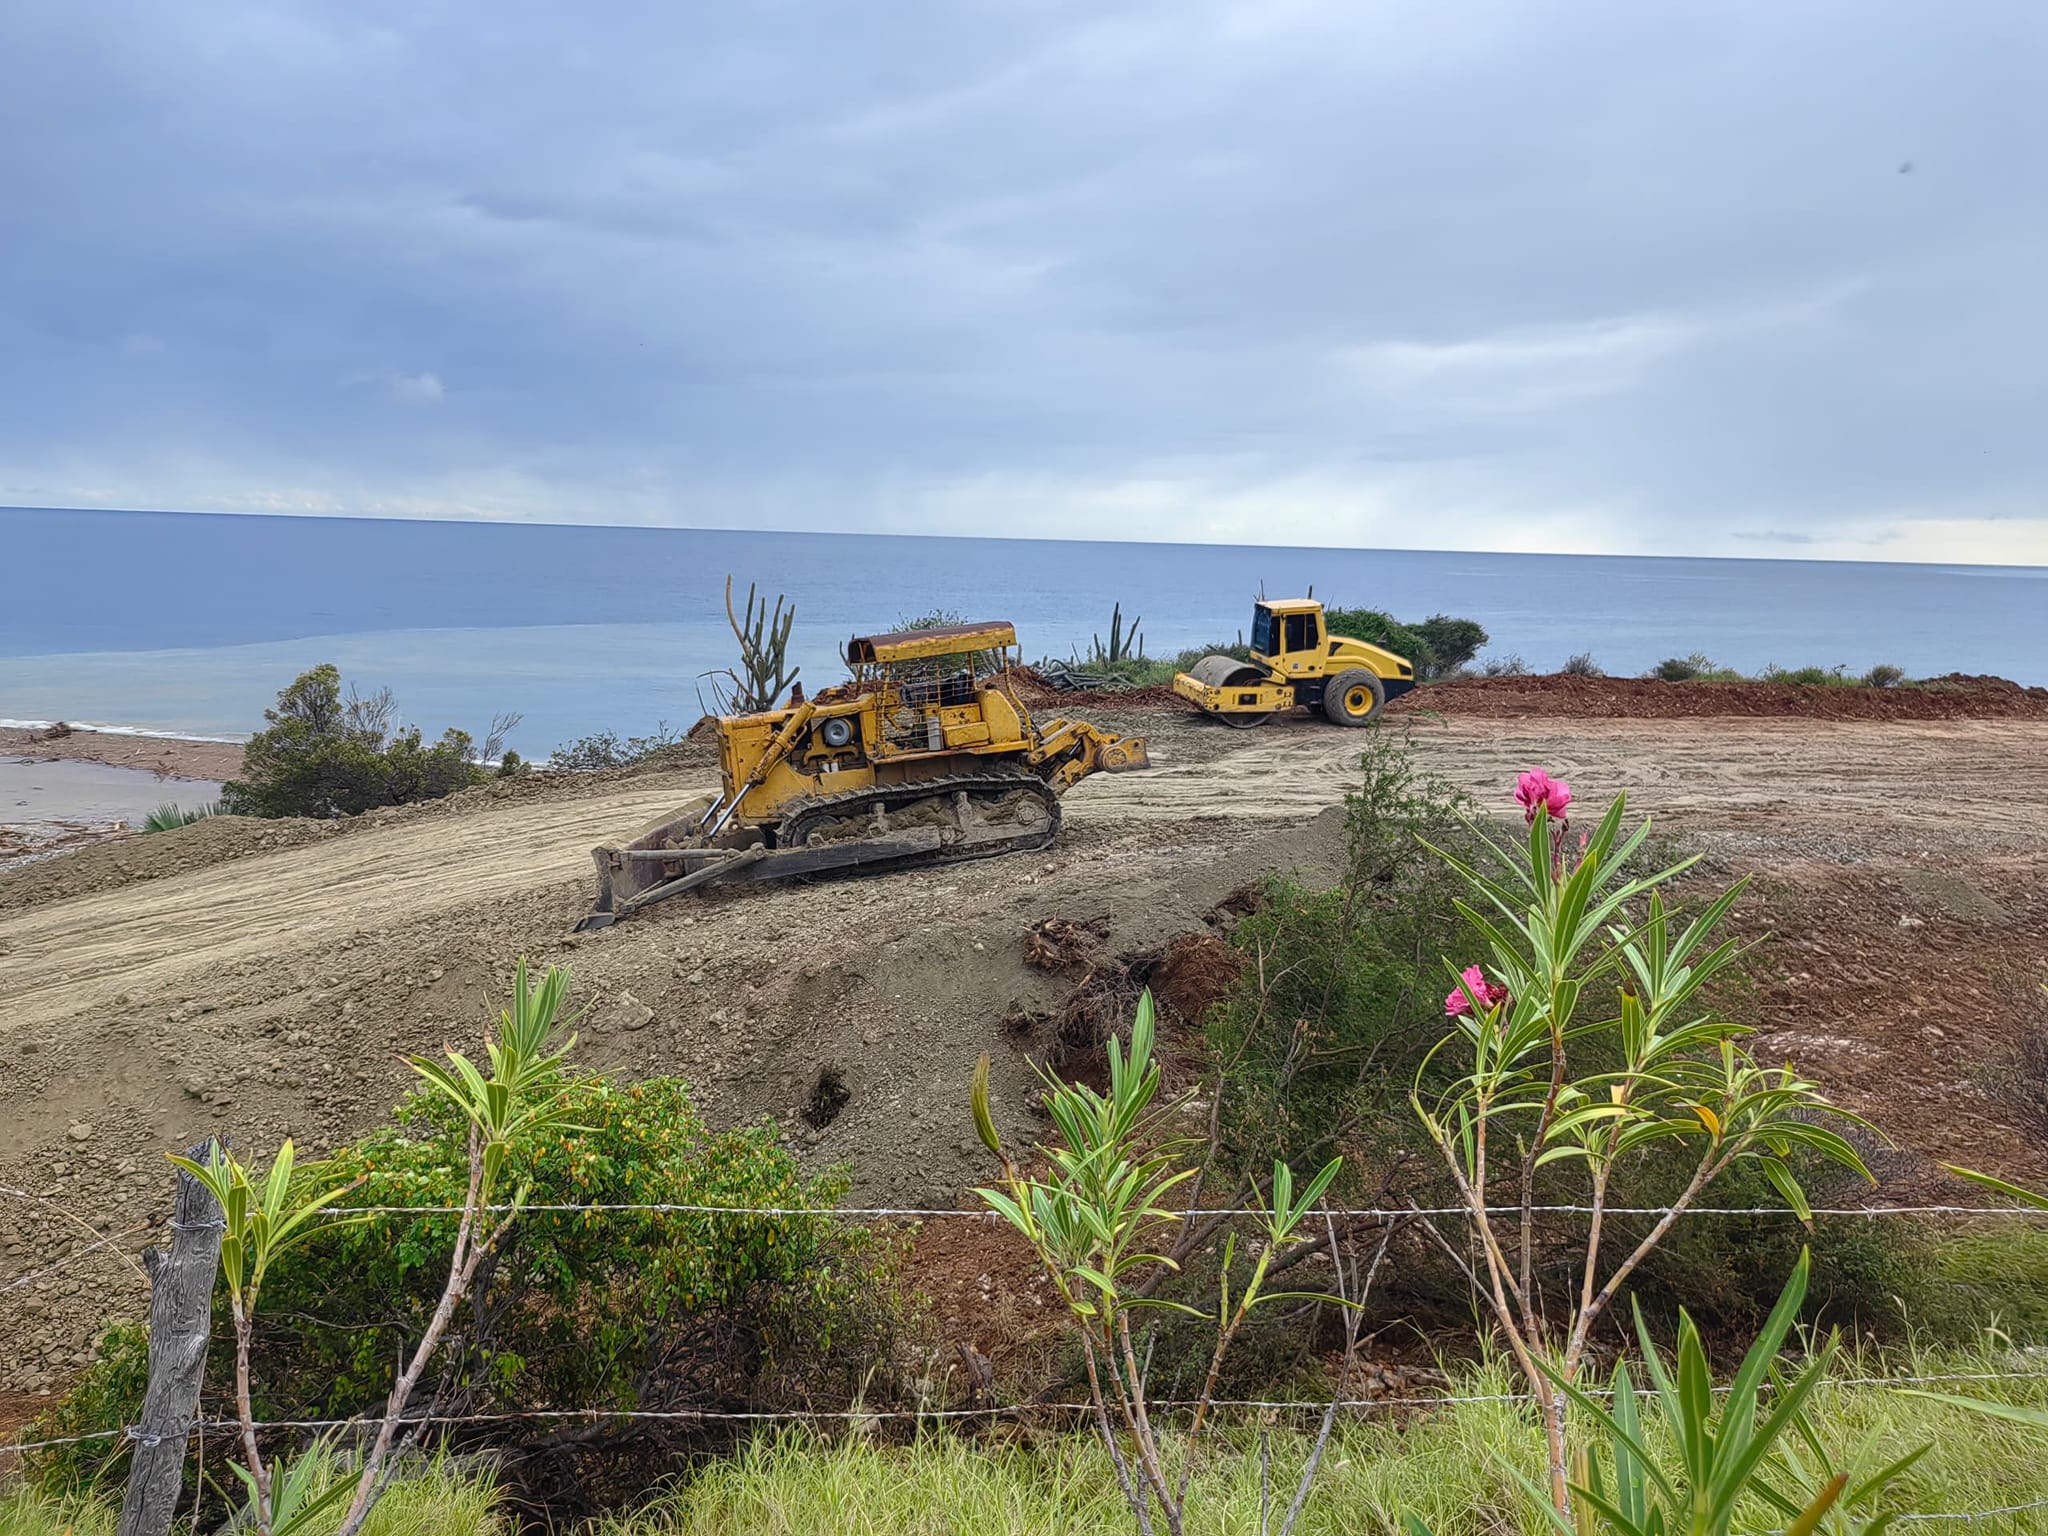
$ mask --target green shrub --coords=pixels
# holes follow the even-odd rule
[[[93,1362],[77,1377],[66,1397],[33,1421],[25,1440],[50,1440],[97,1434],[139,1422],[148,1377],[147,1328],[136,1323],[117,1323],[96,1340]],[[26,1480],[45,1496],[62,1500],[118,1492],[127,1475],[130,1451],[124,1435],[27,1453],[22,1460]]]
[[[896,630],[900,632],[922,631],[961,625],[969,622],[961,612],[949,608],[935,607],[917,615],[899,615],[896,622]]]
[[[1811,1231],[1782,1216],[1696,1218],[1677,1222],[1644,1263],[1634,1289],[1637,1303],[1658,1327],[1673,1325],[1682,1308],[1713,1333],[1747,1339],[1765,1319],[1784,1275],[1810,1249],[1813,1269],[1803,1315],[1808,1322],[1842,1327],[1861,1337],[1899,1337],[1906,1326],[1900,1307],[1919,1297],[1931,1315],[1937,1284],[1929,1264],[1932,1234],[1899,1220],[1817,1217]],[[1616,1183],[1615,1203],[1638,1209],[1668,1205],[1690,1173],[1680,1147],[1672,1144]],[[1811,1156],[1793,1156],[1792,1169],[1815,1206],[1847,1207],[1869,1198],[1868,1186]],[[1763,1211],[1782,1205],[1783,1197],[1755,1164],[1737,1164],[1715,1180],[1712,1205]],[[1942,1336],[1955,1342],[1973,1337],[1976,1318],[1951,1302],[1940,1319]],[[1629,1216],[1611,1219],[1617,1247],[1626,1251],[1646,1233],[1653,1219]],[[1620,1318],[1609,1320],[1616,1340],[1626,1335]]]
[[[1489,658],[1479,666],[1480,675],[1486,678],[1523,677],[1529,675],[1530,670],[1523,657],[1518,653],[1510,653],[1504,656]]]
[[[568,1128],[520,1155],[533,1177],[532,1205],[673,1204],[817,1210],[817,1215],[622,1212],[589,1214],[529,1209],[479,1271],[476,1285],[421,1387],[421,1397],[484,1413],[550,1409],[745,1409],[839,1405],[891,1395],[899,1312],[886,1240],[827,1214],[846,1187],[842,1176],[807,1177],[770,1125],[714,1132],[698,1117],[682,1080],[660,1077],[629,1085],[589,1078],[574,1085]],[[251,1352],[258,1419],[340,1418],[381,1410],[398,1360],[411,1353],[441,1293],[456,1215],[382,1215],[320,1231],[267,1276]],[[339,1153],[324,1176],[361,1180],[343,1204],[410,1207],[462,1204],[468,1171],[466,1143],[449,1108],[420,1089],[401,1103],[392,1126]],[[521,1450],[518,1479],[540,1497],[560,1479],[644,1487],[685,1429],[656,1422],[601,1423],[565,1437],[558,1422],[511,1420],[461,1430],[455,1444]],[[75,1391],[37,1427],[72,1435],[135,1422],[147,1373],[144,1330],[113,1329]],[[119,1438],[52,1450],[31,1468],[39,1488],[58,1496],[117,1485],[126,1468],[126,1443]],[[218,1296],[208,1379],[217,1388],[233,1379],[233,1330],[224,1289]]]
[[[1476,621],[1439,614],[1410,627],[1426,648],[1426,669],[1418,667],[1417,676],[1421,681],[1437,680],[1457,675],[1472,661],[1477,652],[1489,642],[1488,632]]]
[[[1432,661],[1427,641],[1417,629],[1402,623],[1384,611],[1366,608],[1354,609],[1325,607],[1326,630],[1329,635],[1350,638],[1379,646],[1411,661],[1420,677]]]
[[[1590,652],[1580,652],[1569,656],[1560,669],[1562,675],[1594,678],[1605,677],[1605,672],[1598,664]]]
[[[957,610],[935,607],[915,616],[899,615],[895,626],[897,631],[916,632],[974,623]],[[957,673],[961,664],[956,656],[941,656],[907,664],[899,664],[896,670],[899,678],[936,677],[943,673]],[[1002,650],[984,650],[969,653],[969,664],[978,675],[998,670],[1006,659]],[[842,648],[841,659],[845,663],[845,654]],[[853,667],[847,662],[849,674]]]
[[[1881,689],[1896,687],[1906,679],[1904,669],[1890,664],[1878,664],[1870,669],[1861,680],[1865,686]]]
[[[1414,624],[1403,623],[1382,610],[1327,608],[1325,614],[1328,633],[1377,645],[1411,661],[1418,681],[1437,681],[1459,674],[1489,639],[1486,629],[1475,621],[1439,613]]]
[[[1267,880],[1258,907],[1237,926],[1231,942],[1253,960],[1243,979],[1206,1022],[1206,1043],[1214,1060],[1231,1064],[1220,1107],[1224,1156],[1240,1167],[1273,1156],[1307,1167],[1339,1148],[1372,1161],[1377,1153],[1418,1144],[1407,1100],[1415,1069],[1440,1033],[1441,999],[1435,946],[1461,931],[1453,883],[1417,839],[1456,840],[1461,797],[1446,782],[1419,769],[1404,737],[1374,731],[1362,756],[1360,787],[1346,797],[1348,873],[1335,889],[1321,890],[1282,876]]]
[[[830,1401],[886,1390],[887,1335],[894,1321],[878,1276],[887,1258],[878,1238],[820,1215],[613,1212],[591,1215],[532,1209],[480,1274],[467,1325],[434,1362],[444,1394],[460,1391],[475,1411],[581,1408],[763,1407],[799,1398]],[[439,1297],[455,1215],[379,1216],[320,1235],[268,1279],[255,1347],[261,1417],[340,1417],[382,1402],[399,1348],[411,1349]],[[847,1187],[842,1176],[807,1177],[770,1125],[717,1132],[703,1124],[681,1079],[663,1076],[628,1085],[594,1077],[577,1082],[566,1116],[573,1127],[526,1151],[534,1206],[625,1203],[829,1209]],[[348,1203],[375,1206],[460,1205],[467,1175],[466,1145],[448,1110],[421,1089],[402,1102],[394,1125],[338,1155],[329,1172],[363,1181]],[[546,1439],[558,1426],[512,1422],[489,1432],[494,1444]],[[622,1425],[600,1437],[613,1452],[648,1440],[647,1426]]]
[[[1805,686],[1844,686],[1856,681],[1847,677],[1845,667],[1838,665],[1831,669],[1814,666],[1786,669],[1774,663],[1766,666],[1760,677],[1760,681]]]
[[[686,739],[685,733],[672,730],[665,721],[659,721],[653,733],[621,739],[616,733],[607,731],[585,736],[555,748],[548,758],[548,767],[574,771],[592,771],[630,766],[676,746]]]
[[[1722,671],[1705,653],[1695,652],[1684,658],[1672,657],[1664,660],[1651,669],[1649,677],[1668,682],[1679,682],[1696,680]]]
[[[270,727],[252,737],[246,747],[242,777],[223,786],[222,808],[230,813],[271,817],[296,816],[335,818],[373,809],[441,798],[484,779],[477,758],[491,755],[517,717],[502,717],[494,723],[485,752],[479,755],[469,734],[452,728],[429,746],[417,727],[397,728],[395,703],[388,689],[366,697],[351,689],[344,699],[338,669],[325,663],[297,677],[265,714]]]
[[[140,830],[145,833],[173,830],[224,813],[220,802],[205,803],[187,810],[171,802],[166,802],[157,806],[145,819]]]
[[[1408,1096],[1423,1059],[1442,1036],[1445,986],[1439,954],[1465,952],[1456,888],[1414,840],[1459,846],[1458,795],[1419,770],[1400,736],[1379,732],[1364,757],[1359,790],[1348,798],[1350,866],[1336,889],[1320,890],[1294,879],[1271,878],[1231,939],[1254,963],[1203,1024],[1206,1052],[1222,1083],[1218,1112],[1222,1161],[1238,1169],[1275,1154],[1302,1166],[1341,1151],[1351,1194],[1383,1205],[1408,1196],[1429,1207],[1457,1198],[1415,1119]],[[1811,1234],[1783,1217],[1715,1218],[1679,1222],[1646,1266],[1636,1289],[1653,1321],[1670,1322],[1682,1305],[1709,1328],[1741,1336],[1760,1324],[1805,1242],[1814,1254],[1808,1318],[1852,1326],[1864,1335],[1897,1336],[1910,1324],[1938,1340],[1965,1340],[1994,1316],[2048,1326],[2048,1232],[2029,1263],[2002,1266],[2025,1277],[2000,1290],[2001,1265],[1987,1256],[1973,1261],[1968,1286],[1937,1255],[1936,1234],[1899,1221],[1820,1218]],[[1466,1277],[1434,1248],[1417,1243],[1380,1280],[1381,1306],[1430,1325],[1468,1320],[1473,1298]],[[1691,1170],[1683,1145],[1674,1142],[1622,1171],[1610,1193],[1616,1206],[1660,1207],[1678,1193]],[[1545,1286],[1568,1290],[1584,1247],[1570,1223],[1555,1223],[1537,1244],[1536,1265]],[[1776,1208],[1783,1199],[1760,1168],[1742,1166],[1726,1172],[1712,1203],[1744,1208]],[[1818,1206],[1854,1204],[1864,1187],[1817,1158],[1794,1158],[1794,1169]],[[1547,1198],[1578,1204],[1585,1193],[1571,1163],[1546,1169]],[[1653,839],[1635,852],[1630,869],[1665,868],[1684,856],[1668,839]],[[1647,1227],[1642,1217],[1610,1217],[1615,1243],[1628,1245]],[[1608,1068],[1590,1039],[1580,1049],[1591,1072]]]

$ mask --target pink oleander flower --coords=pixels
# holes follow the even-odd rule
[[[1462,985],[1452,990],[1445,999],[1445,1012],[1447,1017],[1463,1017],[1475,1008],[1489,1010],[1508,1001],[1509,994],[1504,987],[1496,987],[1487,982],[1480,966],[1474,965],[1462,971]]]
[[[1522,773],[1517,780],[1515,799],[1525,809],[1525,821],[1533,823],[1539,807],[1545,808],[1552,820],[1563,820],[1571,801],[1570,787],[1565,781],[1552,779],[1544,770],[1537,769]]]

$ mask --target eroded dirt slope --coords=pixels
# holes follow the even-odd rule
[[[688,1074],[716,1119],[781,1118],[814,1160],[850,1163],[859,1200],[944,1205],[984,1169],[963,1109],[977,1056],[994,1053],[998,1108],[1010,1132],[1028,1136],[1029,1049],[1002,1021],[1049,1006],[1068,984],[1024,964],[1025,928],[1046,915],[1102,920],[1112,956],[1198,929],[1234,889],[1273,867],[1329,878],[1342,846],[1338,800],[1353,778],[1359,738],[1305,718],[1242,734],[1176,713],[1093,707],[1085,714],[1153,738],[1153,771],[1090,781],[1069,797],[1063,842],[1039,857],[673,903],[581,941],[566,936],[587,898],[590,845],[626,833],[706,786],[702,768],[481,794],[334,832],[200,828],[88,851],[69,879],[27,869],[0,880],[0,1185],[31,1191],[136,1247],[167,1201],[161,1152],[219,1130],[266,1151],[287,1132],[316,1148],[359,1133],[380,1118],[409,1079],[399,1055],[470,1039],[499,1002],[513,956],[573,965],[590,1066]],[[1427,763],[1498,807],[1515,771],[1536,763],[1569,777],[1595,803],[1619,789],[1706,855],[1717,877],[1755,870],[1763,879],[1740,920],[1759,939],[1759,1006],[1767,1047],[1799,1061],[1922,1154],[2042,1172],[2019,1070],[2026,1021],[2005,1004],[2019,980],[2048,972],[2048,722],[1418,718],[1411,725]],[[45,1385],[77,1362],[96,1324],[142,1303],[136,1274],[106,1251],[0,1298],[0,1387]],[[0,1286],[72,1248],[75,1231],[15,1199],[18,1219],[0,1239]],[[813,1128],[800,1115],[826,1069],[851,1091],[836,1119]],[[188,837],[196,868],[176,868],[177,839]]]

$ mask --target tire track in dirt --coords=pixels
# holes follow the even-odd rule
[[[1934,844],[1959,835],[1980,850],[1988,842],[2032,844],[2048,838],[2048,722],[2013,720],[1842,722],[1734,718],[1643,721],[1605,718],[1491,719],[1410,717],[1407,722],[1423,766],[1471,794],[1482,808],[1510,814],[1509,792],[1517,772],[1539,765],[1572,781],[1584,799],[1602,806],[1620,790],[1638,811],[1687,827],[1769,825],[1796,838],[1801,830],[1885,824]],[[1071,818],[1107,814],[1141,820],[1172,820],[1210,814],[1238,817],[1308,816],[1341,799],[1357,782],[1361,737],[1305,717],[1279,719],[1240,738],[1200,722],[1166,719],[1152,772],[1090,779],[1068,804]],[[1228,735],[1232,749],[1204,761],[1205,736]]]
[[[1793,855],[1820,851],[1802,844],[1852,831],[1860,838],[1887,833],[1917,849],[1949,846],[1976,856],[1994,847],[2033,848],[2048,840],[2048,722],[2005,720],[1914,722],[1827,722],[1731,719],[1651,721],[1580,719],[1494,721],[1454,718],[1418,723],[1414,736],[1426,763],[1491,807],[1503,808],[1515,773],[1538,766],[1567,778],[1591,802],[1603,806],[1616,791],[1626,791],[1635,809],[1688,829],[1769,832]]]
[[[477,903],[562,881],[589,871],[589,848],[654,819],[697,790],[676,780],[664,779],[589,798],[550,798],[357,832],[347,838],[250,856],[186,874],[36,907],[0,918],[0,961],[7,969],[9,1006],[0,1016],[0,1035],[106,1005],[120,992],[172,992],[194,972],[260,958],[266,962],[365,929],[393,929]]]

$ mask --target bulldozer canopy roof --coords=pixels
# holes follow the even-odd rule
[[[845,651],[848,664],[885,663],[983,650],[1006,648],[1017,643],[1012,623],[985,622],[953,625],[851,638]]]

